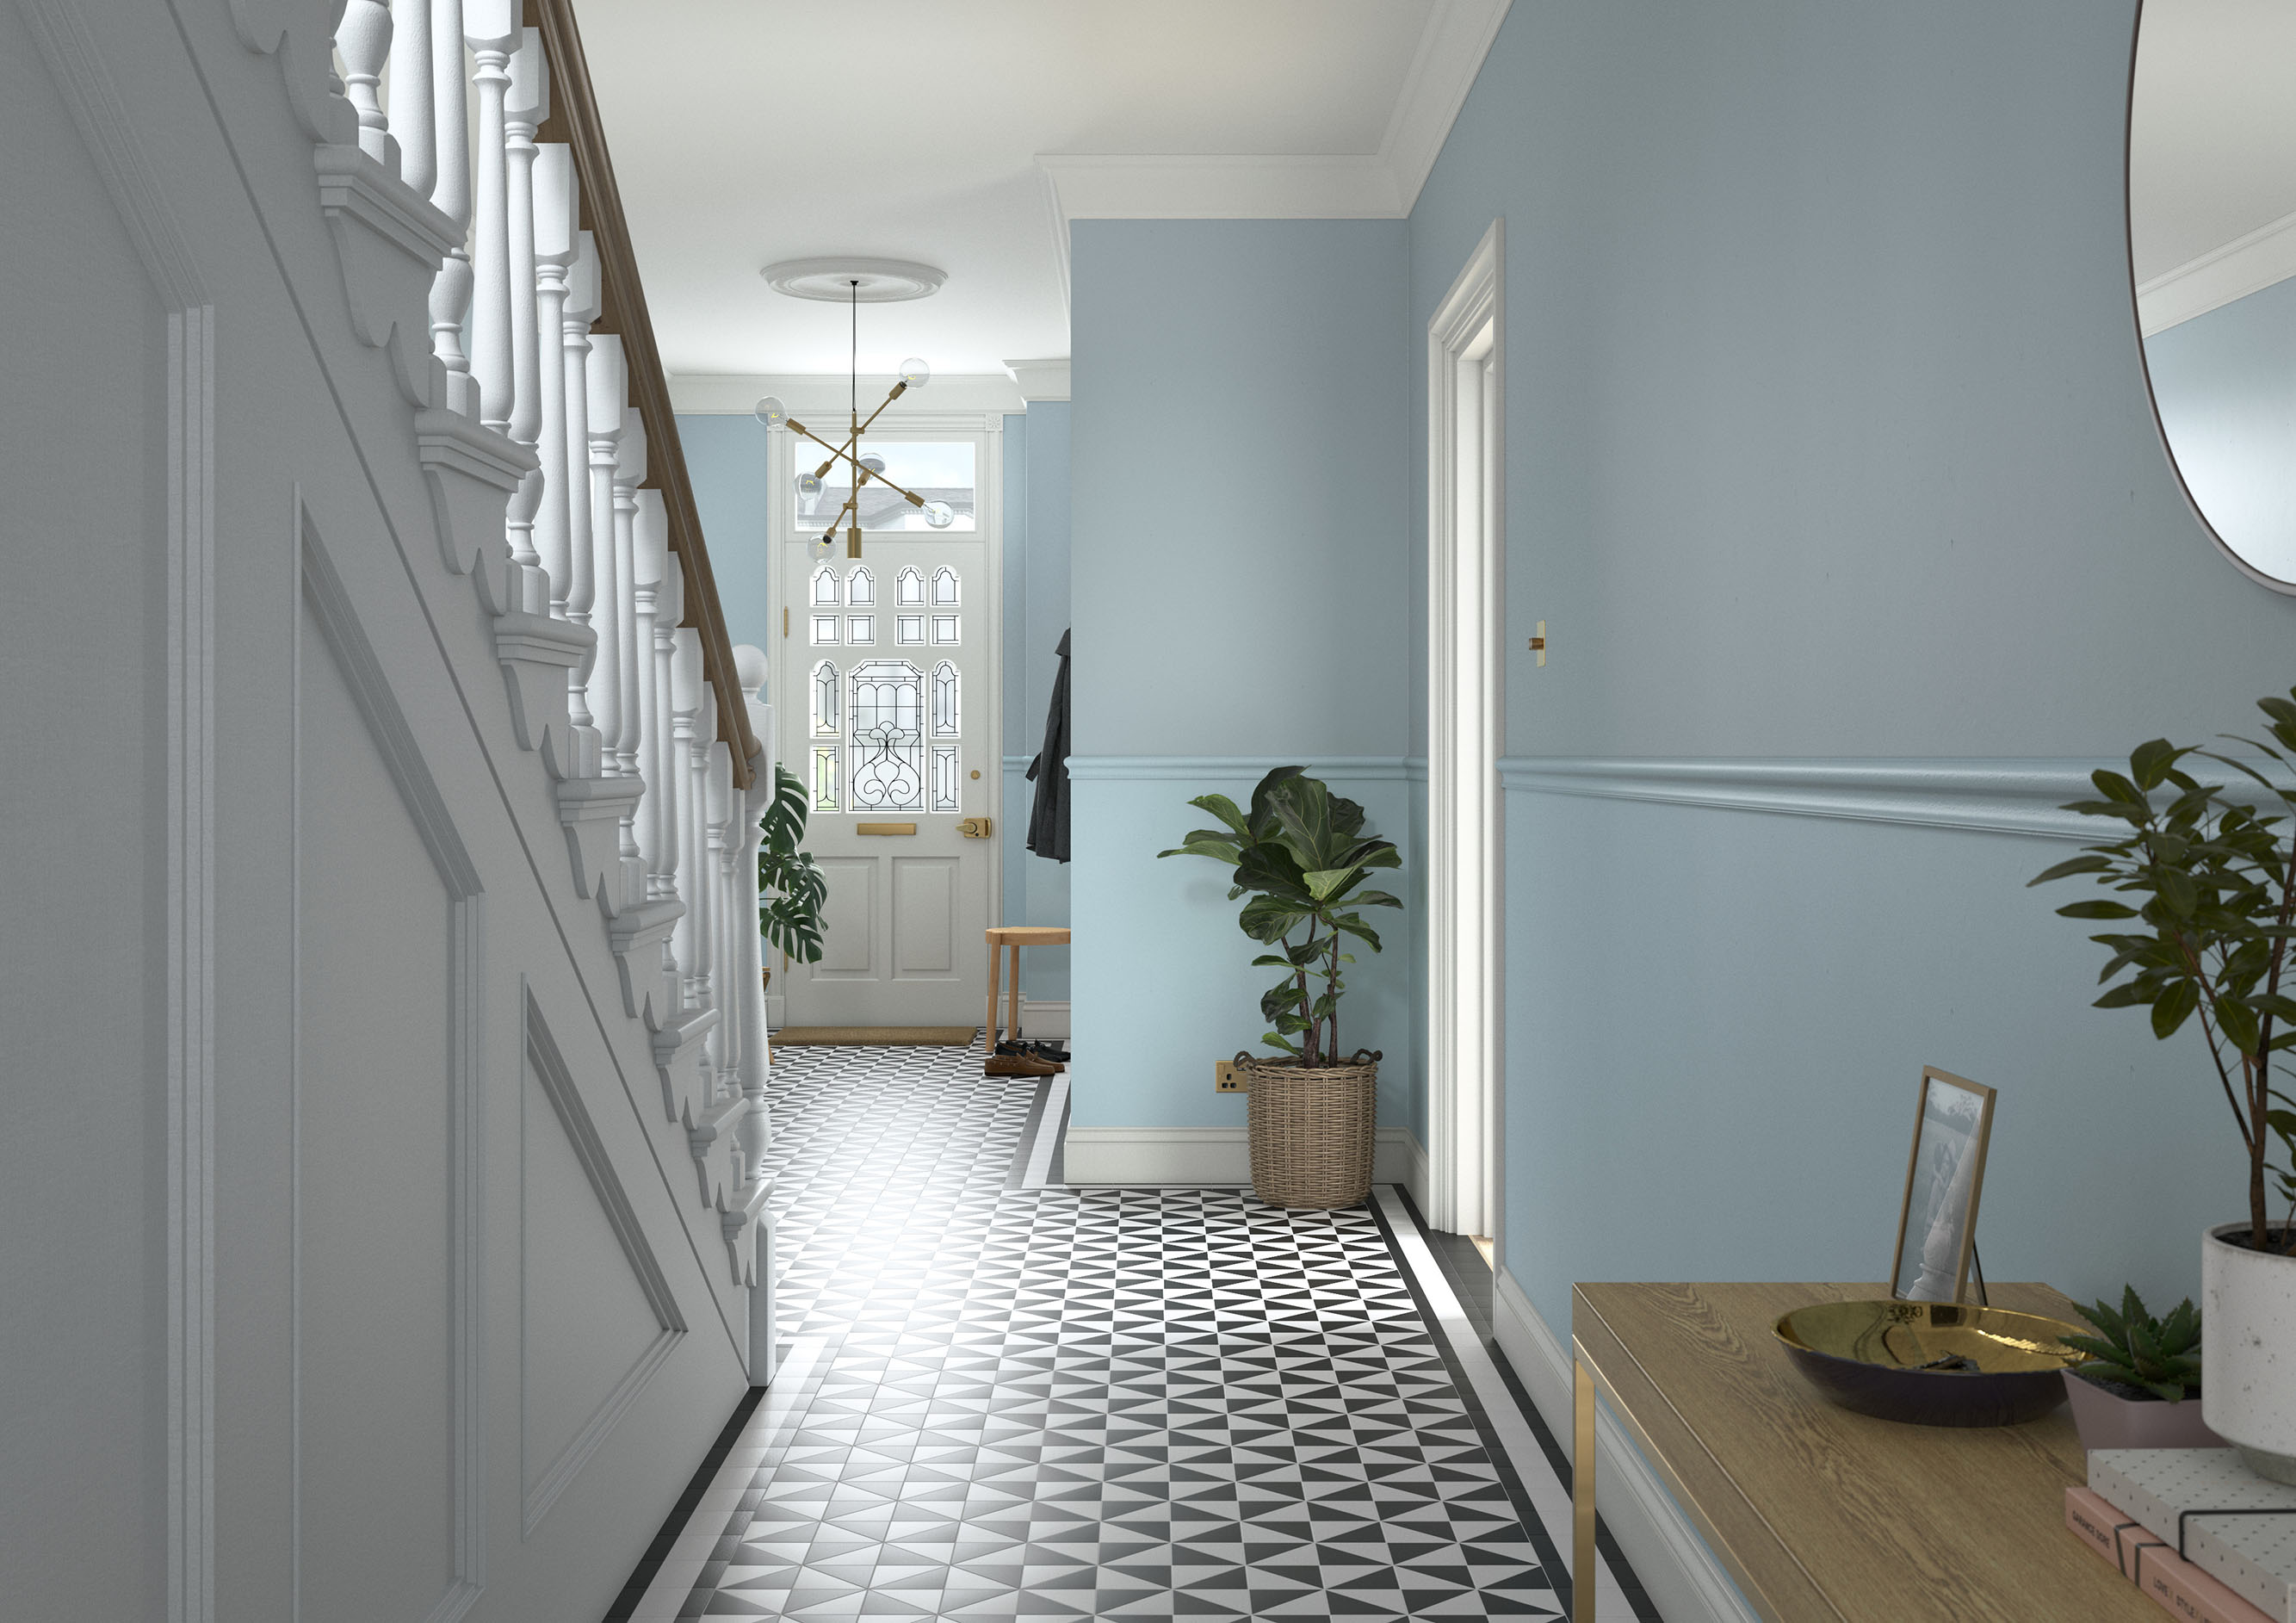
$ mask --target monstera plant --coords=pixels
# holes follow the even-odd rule
[[[821,912],[825,898],[826,881],[810,854],[800,848],[809,816],[805,784],[785,767],[775,765],[775,795],[759,822],[764,835],[758,856],[759,924],[766,941],[795,962],[812,964],[823,956]]]
[[[1296,765],[1271,771],[1254,790],[1247,810],[1218,792],[1197,797],[1189,803],[1216,817],[1223,827],[1192,831],[1180,847],[1158,853],[1160,857],[1186,855],[1211,858],[1234,870],[1230,899],[1250,896],[1238,919],[1244,934],[1273,949],[1253,960],[1254,966],[1280,968],[1283,975],[1260,999],[1261,1012],[1273,1027],[1261,1040],[1309,1067],[1344,1064],[1339,1037],[1339,1009],[1345,988],[1342,968],[1355,961],[1343,944],[1351,937],[1377,953],[1381,940],[1360,910],[1402,906],[1395,896],[1363,887],[1373,870],[1399,868],[1400,856],[1392,842],[1363,833],[1365,814],[1358,804],[1333,793]]]

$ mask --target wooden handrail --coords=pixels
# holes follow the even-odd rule
[[[583,225],[592,232],[599,263],[602,312],[593,329],[620,335],[631,395],[647,433],[647,486],[661,491],[668,522],[668,545],[681,561],[685,593],[685,624],[699,632],[704,674],[717,696],[719,737],[729,743],[736,787],[750,786],[750,758],[758,744],[750,730],[675,421],[675,416],[570,0],[525,0],[524,22],[539,30],[548,61],[551,84],[551,116],[537,133],[538,141],[562,141],[570,147],[579,184]]]

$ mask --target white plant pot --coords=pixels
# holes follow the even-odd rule
[[[2202,1407],[2208,1426],[2238,1448],[2251,1469],[2271,1480],[2296,1485],[2296,1257],[2256,1251],[2225,1237],[2246,1232],[2247,1223],[2216,1227],[2204,1236],[2202,1249]]]

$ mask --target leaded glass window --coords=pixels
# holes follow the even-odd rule
[[[811,578],[811,602],[816,606],[830,606],[839,603],[839,584],[835,570],[831,566],[824,564],[816,570]]]
[[[961,810],[961,791],[958,750],[956,744],[935,744],[931,745],[931,811],[953,813]]]
[[[871,615],[850,615],[847,620],[848,643],[854,645],[866,645],[873,643],[874,616]]]
[[[857,565],[849,571],[847,601],[849,605],[858,607],[873,605],[874,602],[873,573],[865,567]]]
[[[959,588],[957,573],[953,568],[944,565],[934,569],[931,585],[931,602],[936,606],[956,606],[959,602]]]
[[[834,645],[840,643],[840,617],[834,614],[816,614],[811,617],[812,626],[811,642],[816,645]]]
[[[838,745],[816,745],[813,750],[812,810],[818,812],[834,812],[840,809],[838,799]]]
[[[932,673],[932,693],[931,732],[936,738],[956,738],[960,733],[959,694],[959,676],[952,663],[945,660],[937,664]]]
[[[959,616],[953,614],[935,614],[931,617],[932,643],[939,645],[955,645],[959,641]]]
[[[849,742],[850,809],[857,811],[922,810],[924,805],[923,672],[905,660],[877,659],[857,664],[850,673]]]
[[[839,684],[837,668],[832,661],[825,660],[816,666],[812,674],[810,706],[811,732],[815,736],[835,739],[839,734]]]
[[[925,642],[925,616],[919,614],[901,614],[896,616],[897,643],[906,645],[920,645]]]
[[[924,602],[923,581],[921,573],[914,568],[906,567],[899,571],[897,581],[897,602],[901,606],[921,605]]]

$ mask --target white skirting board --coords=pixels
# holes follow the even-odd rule
[[[1128,1185],[1237,1186],[1251,1181],[1245,1127],[1097,1127],[1071,1126],[1066,1135],[1063,1169],[1071,1184]],[[1384,1126],[1377,1130],[1374,1181],[1403,1184],[1423,1204],[1426,1197],[1428,1156],[1411,1128]]]
[[[1759,1623],[1758,1615],[1613,1416],[1605,1408],[1597,1416],[1596,1491],[1599,1512],[1650,1599],[1668,1623]],[[1502,1269],[1495,1280],[1493,1325],[1495,1338],[1566,1455],[1574,1446],[1572,1359],[1512,1276]]]
[[[1064,1000],[1037,1001],[1023,996],[1021,1006],[1021,1023],[1024,1037],[1030,1039],[1068,1039],[1072,1034],[1070,1021],[1070,1002]]]

